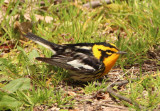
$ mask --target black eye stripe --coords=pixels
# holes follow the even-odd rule
[[[116,52],[110,50],[106,50],[105,52],[114,53]]]
[[[101,51],[101,55],[102,55],[100,58],[101,61],[103,61],[103,59],[112,55],[114,53],[116,52],[109,50],[104,50],[106,51],[99,49],[97,50]],[[106,52],[111,53],[113,53],[111,54],[107,54]]]
[[[106,51],[99,49],[98,50],[100,51],[104,53],[104,52],[115,53],[114,51],[108,50],[104,50]]]

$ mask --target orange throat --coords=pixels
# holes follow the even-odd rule
[[[103,76],[107,74],[111,69],[114,65],[118,58],[120,54],[115,54],[117,53],[113,54],[109,57],[104,59],[103,62],[105,66],[105,70],[103,74],[101,75]]]

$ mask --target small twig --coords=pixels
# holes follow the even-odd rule
[[[136,106],[140,106],[135,102],[134,102],[128,98],[125,97],[117,93],[112,89],[114,88],[112,87],[126,84],[129,82],[127,80],[123,80],[125,81],[117,82],[115,86],[115,84],[111,85],[108,87],[107,88],[107,92],[113,96],[113,97],[117,97],[121,100],[123,100],[131,104],[135,104]]]
[[[110,4],[116,0],[98,0],[96,1],[92,1],[87,3],[83,5],[83,7],[90,8],[95,8],[102,5],[102,3]]]
[[[120,87],[121,86],[128,83],[129,81],[128,80],[124,80],[119,82],[116,82],[121,78],[118,78],[118,79],[114,81],[114,82],[109,85],[108,84],[107,91],[107,92],[115,98],[116,97],[120,99],[121,100],[123,100],[131,104],[133,104],[137,106],[138,108],[142,108],[141,107],[138,103],[134,101],[119,94],[114,91],[113,87],[116,86]],[[132,69],[135,67],[132,67],[132,68],[122,75],[122,77],[126,74]],[[137,78],[135,78],[130,81],[133,82],[135,80],[137,80]]]
[[[125,97],[115,92],[113,89],[114,86],[121,86],[128,83],[130,81],[125,80],[120,82],[116,82],[116,83],[111,85],[108,87],[107,88],[107,92],[115,98],[116,97],[120,99],[121,100],[123,100],[131,104],[135,105],[140,109],[142,109],[142,106],[141,106],[136,102],[135,101]],[[135,80],[134,78],[132,81]]]
[[[119,79],[120,81],[120,77],[118,78],[113,82],[109,85],[107,86],[109,87],[113,85],[116,86],[114,85]],[[129,71],[130,73],[130,70],[134,69],[134,66],[132,67],[126,72],[122,75],[122,77],[128,73]]]
[[[112,87],[118,85],[119,87],[123,85],[128,83],[128,81],[127,80],[123,81],[117,82],[120,78],[120,77],[117,79],[109,85],[108,86],[107,88],[111,86]],[[101,92],[106,92],[106,88],[104,89],[102,89],[98,91],[98,93]],[[133,67],[131,68],[125,73],[122,75],[122,77],[128,73],[131,69],[133,69]],[[97,92],[96,94],[95,94],[90,98],[95,98],[97,96]],[[107,85],[107,84],[106,83],[106,85]]]
[[[120,87],[124,85],[125,84],[129,83],[129,80],[117,81],[120,80],[121,77],[120,77],[117,79],[109,85],[108,85],[107,89],[103,89],[99,91],[98,90],[98,94],[100,92],[106,92],[106,91],[112,96],[115,98],[119,98],[119,99],[127,102],[131,104],[136,105],[139,109],[143,109],[143,107],[141,106],[136,102],[135,101],[123,96],[119,94],[115,91],[114,91],[113,87],[116,86]],[[131,68],[126,72],[122,75],[122,77],[135,68],[133,67]],[[136,79],[137,81],[137,78],[133,78],[132,80],[131,78],[131,82],[135,81]],[[96,94],[91,97],[94,98],[97,96],[97,92]],[[133,74],[133,71],[132,72]]]

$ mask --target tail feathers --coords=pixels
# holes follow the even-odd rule
[[[53,43],[46,40],[31,33],[26,33],[28,34],[24,35],[26,37],[41,45],[49,49],[54,53],[55,53],[57,52],[53,49],[57,49],[59,45]]]

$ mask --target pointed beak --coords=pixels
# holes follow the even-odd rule
[[[127,52],[122,51],[118,51],[117,54],[126,54]]]

